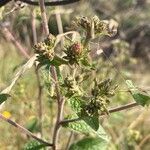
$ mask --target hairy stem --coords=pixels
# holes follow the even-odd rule
[[[58,111],[57,109],[57,115],[56,122],[54,127],[53,140],[52,144],[53,142],[53,150],[56,150],[57,148],[58,139],[60,128],[60,120],[62,119],[63,111],[64,103],[64,99],[62,99],[57,106]]]
[[[53,150],[56,150],[57,149],[56,145],[57,147],[57,143],[59,134],[60,120],[62,119],[63,109],[64,104],[64,100],[61,96],[61,93],[59,87],[57,74],[56,69],[53,65],[50,69],[51,74],[53,79],[54,79],[55,83],[55,87],[57,98],[57,115],[55,124],[54,128],[53,139],[53,143],[52,141],[53,145]],[[48,22],[47,19],[45,5],[44,0],[39,0],[39,2],[41,13],[41,14],[44,30],[47,37],[49,34]]]
[[[35,13],[34,8],[31,7],[30,12],[31,10],[31,24],[33,37],[33,43],[36,44],[37,44],[37,37],[36,24]]]
[[[44,30],[47,37],[49,34],[48,21],[47,19],[45,5],[45,1],[43,0],[39,0],[39,4],[40,8],[42,21]]]
[[[42,143],[48,146],[52,146],[54,145],[45,141],[40,138],[39,138],[32,133],[28,130],[22,126],[15,122],[10,119],[7,118],[1,114],[0,115],[0,119],[5,121],[12,125],[13,126],[19,129],[20,131],[33,138],[41,143]]]

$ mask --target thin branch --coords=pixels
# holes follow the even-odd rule
[[[36,44],[37,44],[37,36],[36,25],[36,21],[34,8],[31,7],[31,24],[33,37],[33,43]]]
[[[63,34],[63,28],[61,16],[59,12],[59,8],[56,8],[55,13],[56,11],[55,16],[56,14],[56,20],[59,33],[59,34]],[[63,41],[64,41],[62,36],[61,39],[61,48],[63,48]]]
[[[135,118],[131,124],[130,124],[128,128],[130,129],[134,129],[135,128],[144,121],[145,117],[147,113],[147,110],[146,110],[142,111],[142,112],[137,118],[136,116],[136,120]]]
[[[45,7],[44,0],[39,0],[39,4],[41,12],[41,15],[43,26],[46,36],[50,35],[49,34],[48,19],[47,21],[46,11]]]
[[[53,141],[53,150],[57,150],[56,149],[59,133],[60,125],[59,123],[62,118],[63,111],[64,101],[63,96],[62,98],[61,93],[59,87],[57,74],[56,70],[57,69],[53,66],[52,65],[50,69],[53,80],[54,78],[55,83],[55,87],[57,98],[57,115],[55,124],[54,128],[53,139],[52,137]],[[39,0],[40,10],[41,10],[41,14],[43,25],[45,32],[46,36],[50,35],[49,34],[48,22],[47,19],[45,5],[44,0]]]
[[[107,110],[110,112],[108,113],[112,113],[120,111],[131,108],[139,105],[135,102],[134,102],[132,103],[131,103],[121,106]],[[64,124],[72,122],[79,121],[82,119],[80,118],[76,118],[74,119],[63,120],[59,123],[62,124]],[[101,114],[100,116],[107,115],[105,114]]]
[[[68,150],[73,136],[73,131],[71,131],[71,132],[66,145],[65,150]]]
[[[10,119],[7,118],[1,114],[0,115],[0,119],[7,122],[13,126],[17,128],[23,133],[24,133],[29,136],[33,138],[41,143],[45,144],[47,146],[52,146],[54,145],[45,141],[40,138],[39,138],[32,133],[28,130],[22,126],[15,122]]]
[[[114,108],[110,109],[109,112],[110,113],[121,111],[127,109],[137,106],[139,105],[135,102],[133,102],[122,106],[121,106]],[[103,113],[103,115],[104,115],[104,114]]]
[[[53,6],[66,5],[70,4],[81,1],[79,0],[60,0],[62,1],[58,1],[44,2],[45,7],[46,6]],[[33,5],[38,6],[39,5],[38,1],[24,0],[19,0],[22,2],[26,3],[30,5]]]
[[[20,41],[17,41],[15,37],[13,35],[9,30],[8,28],[0,26],[2,29],[3,30],[1,30],[6,39],[10,41],[15,45],[17,49],[19,49],[22,54],[24,57],[29,59],[30,57],[28,53],[27,54],[27,49],[24,48],[19,42]]]
[[[65,101],[62,97],[62,100],[58,103],[60,104],[57,104],[58,109],[57,107],[58,110],[57,111],[57,115],[56,122],[54,127],[53,140],[53,150],[56,150],[57,149],[56,145],[57,147],[59,133],[60,129],[60,121],[62,118],[64,103]]]
[[[50,70],[53,80],[54,78],[56,92],[57,98],[57,103],[59,104],[61,101],[61,94],[58,83],[59,83],[58,80],[57,74],[56,70],[54,66],[51,66]]]
[[[143,145],[149,140],[150,142],[150,134],[146,135],[148,136],[145,136],[139,144],[138,146],[142,149]]]

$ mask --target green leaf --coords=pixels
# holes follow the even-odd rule
[[[90,138],[85,138],[81,140],[76,143],[75,143],[70,146],[69,150],[106,150],[108,146],[108,143],[105,141],[99,138],[95,138],[89,137]]]
[[[80,60],[82,66],[83,65],[85,67],[90,68],[88,69],[93,69],[94,71],[95,67],[93,64],[90,64],[88,58],[84,58]]]
[[[88,117],[90,116],[86,117],[83,117],[83,120],[92,128],[96,131],[98,130],[99,126],[99,120],[98,116]]]
[[[110,138],[109,137],[101,125],[99,125],[99,127],[97,131],[95,130],[83,120],[79,120],[79,121],[70,122],[70,123],[63,124],[63,127],[65,127],[77,132],[78,132],[88,135],[92,135],[100,138],[108,142]],[[66,118],[68,119],[72,119],[77,118],[77,115],[71,115]]]
[[[49,67],[51,65],[58,67],[59,66],[64,64],[68,64],[68,63],[65,59],[58,57],[60,56],[55,55],[53,59],[51,60],[50,61],[47,57],[47,59],[45,58],[42,57],[44,56],[38,56],[38,61],[40,62],[39,65],[40,67],[45,65]]]
[[[39,141],[31,140],[33,141],[28,141],[30,142],[26,143],[23,149],[24,150],[40,150],[45,147],[47,146],[38,142]]]
[[[70,98],[68,102],[74,112],[79,113],[80,113],[81,109],[81,107],[85,102],[78,97],[74,97]]]
[[[78,122],[70,123],[65,127],[67,127],[75,131],[80,132],[85,134],[89,134],[90,129],[90,125],[89,127],[84,121],[76,121]]]
[[[1,104],[9,98],[7,97],[11,97],[10,96],[9,94],[1,93],[0,96],[0,104]]]
[[[140,93],[139,93],[132,94],[133,97],[135,101],[139,104],[143,106],[147,105],[147,107],[150,103],[150,96],[145,94]]]
[[[83,120],[90,126],[95,130],[98,130],[99,126],[99,121],[98,116],[95,116],[91,117],[86,114],[82,114],[82,117],[81,114],[81,110],[83,105],[85,105],[85,100],[84,102],[81,98],[77,97],[72,97],[69,101],[69,103],[72,109],[78,116],[80,118]]]
[[[148,105],[150,104],[150,95],[148,95],[148,94],[141,91],[132,84],[134,83],[130,80],[126,80],[126,83],[128,87],[129,88],[132,95],[132,96],[137,103],[143,106]]]
[[[91,130],[90,126],[89,126],[82,120],[78,121],[72,122],[65,124],[63,124],[63,127],[66,127],[71,129],[77,132],[80,132],[85,134],[89,134],[90,129]],[[79,117],[76,115],[71,115],[67,117],[67,119],[71,119]]]

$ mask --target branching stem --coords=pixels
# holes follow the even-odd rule
[[[59,87],[57,74],[56,69],[54,66],[51,66],[50,70],[51,74],[52,77],[55,82],[55,87],[57,98],[57,115],[55,124],[54,128],[53,139],[52,137],[53,141],[53,148],[52,146],[53,150],[56,150],[57,148],[57,143],[59,134],[60,124],[61,119],[62,121],[63,108],[64,104],[64,100],[62,96],[61,97],[61,93]],[[48,36],[49,35],[49,31],[47,18],[46,13],[45,4],[44,0],[39,0],[40,10],[41,10],[41,14],[43,25],[45,32],[46,36]]]
[[[136,102],[132,102],[134,103],[131,103],[121,106],[113,108],[108,110],[110,114],[111,113],[120,111],[134,107],[138,105]],[[79,121],[82,119],[80,118],[76,118],[74,119],[63,120],[59,123],[62,124],[64,124],[72,122]],[[99,115],[102,116],[106,114],[104,114]]]
[[[12,125],[13,126],[19,129],[20,131],[33,138],[41,143],[45,144],[47,146],[52,146],[54,145],[45,141],[40,138],[39,138],[32,133],[28,130],[22,126],[15,122],[10,119],[7,118],[1,114],[0,115],[0,119],[5,121]]]

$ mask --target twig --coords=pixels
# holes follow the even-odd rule
[[[81,1],[79,0],[63,0],[59,1],[55,1],[51,2],[53,1],[49,2],[44,2],[44,5],[47,6],[52,6],[65,5],[71,4],[77,2]],[[34,5],[38,6],[40,4],[36,1],[26,0],[19,0],[30,5]]]
[[[137,118],[133,120],[133,121],[129,126],[129,127],[127,128],[132,129],[136,128],[139,124],[143,122],[145,117],[147,113],[147,111],[145,109]]]
[[[34,8],[31,7],[31,24],[33,37],[33,43],[36,44],[37,44],[37,37],[36,24],[35,13]]]
[[[58,9],[56,9],[56,15],[55,13],[56,17],[56,20],[59,33],[59,34],[63,34],[63,28],[62,23],[61,16]],[[61,39],[61,48],[63,48],[63,36]]]
[[[17,41],[13,35],[8,29],[8,28],[0,26],[2,29],[3,30],[1,30],[6,39],[12,42],[20,51],[23,55],[24,57],[29,59],[30,58],[29,54],[28,54],[26,49],[18,42],[20,41]]]
[[[44,30],[47,37],[49,34],[48,21],[47,19],[45,5],[44,0],[39,0],[39,4],[41,12],[41,16]]]
[[[73,131],[71,131],[70,135],[67,142],[65,150],[69,150],[68,149],[70,145],[70,143],[72,139],[73,135]]]
[[[118,138],[118,136],[114,129],[113,128],[108,126],[107,128],[105,125],[105,130],[108,131],[111,136],[111,139],[114,144],[115,142]]]
[[[134,107],[138,105],[136,102],[132,102],[134,103],[131,103],[121,106],[114,108],[108,110],[110,114],[111,113],[120,111]],[[79,121],[82,119],[80,118],[76,118],[74,119],[63,120],[59,123],[62,124],[64,124],[72,122]],[[102,116],[106,114],[104,114],[99,115]]]
[[[64,101],[63,97],[61,97],[61,95],[59,87],[58,80],[57,76],[56,69],[53,65],[50,69],[53,80],[54,78],[55,83],[55,87],[57,98],[57,115],[54,129],[53,138],[53,150],[56,150],[57,143],[58,139],[59,131],[60,124],[59,123],[62,118],[63,111]],[[43,25],[45,32],[46,36],[50,35],[49,34],[48,22],[47,19],[45,5],[44,0],[39,0],[39,2],[41,13]]]
[[[142,147],[149,139],[150,141],[150,134],[148,134],[148,135],[144,137],[142,141],[140,142],[138,146],[140,147],[138,148],[142,148]]]
[[[42,143],[48,146],[52,146],[54,145],[45,141],[40,138],[39,138],[32,133],[28,130],[22,126],[15,122],[10,119],[7,118],[1,114],[0,115],[0,119],[5,121],[12,125],[13,126],[17,128],[22,132],[33,138],[41,143]]]
[[[110,113],[121,111],[127,109],[128,109],[139,105],[135,102],[133,102],[122,106],[121,106],[114,108],[110,109],[109,112]]]
[[[64,103],[65,102],[63,98],[62,99],[57,105],[58,109],[57,107],[58,111],[57,109],[57,115],[56,122],[54,128],[53,139],[53,143],[52,141],[53,145],[53,150],[56,150],[57,148],[58,139],[60,128],[60,121],[62,118],[63,111]]]

